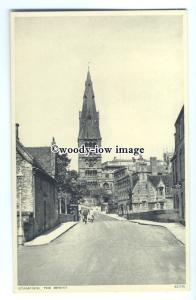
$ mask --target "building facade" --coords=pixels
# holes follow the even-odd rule
[[[130,167],[122,167],[114,171],[114,200],[118,205],[118,213],[122,215],[124,214],[136,212],[141,212],[157,210],[162,210],[166,209],[170,210],[174,209],[173,204],[172,181],[172,174],[157,174],[157,167],[152,164],[157,161],[153,158],[153,162],[151,165],[151,171],[148,167],[147,161],[141,158],[137,160],[135,168]]]
[[[79,128],[78,143],[78,147],[81,147],[83,145],[92,149],[95,149],[96,146],[99,147],[101,146],[101,138],[99,126],[99,113],[96,109],[95,98],[93,88],[93,84],[91,78],[90,71],[88,70],[87,76],[85,84],[85,89],[83,98],[83,102],[82,111],[79,112]],[[79,175],[80,179],[85,180],[87,183],[90,190],[96,189],[101,186],[102,177],[101,154],[91,153],[90,155],[80,154],[78,156],[78,167]]]
[[[119,214],[122,215],[126,214],[132,210],[132,173],[128,167],[123,167],[114,171],[114,203],[117,203],[118,211]]]
[[[59,206],[57,194],[57,186],[54,174],[55,174],[55,159],[50,150],[49,152],[50,147],[43,147],[41,150],[42,154],[42,159],[36,159],[35,152],[39,152],[38,148],[27,148],[19,141],[18,130],[18,123],[16,126],[17,135],[16,133],[16,177],[17,199],[17,215],[18,237],[24,241],[30,240],[55,226],[59,223]],[[43,155],[44,151],[46,155]]]
[[[173,205],[172,184],[172,179],[171,175],[154,175],[144,174],[140,173],[133,181],[133,187],[132,192],[133,190],[132,201],[132,212],[139,212],[157,210],[169,209],[169,210],[173,209]]]
[[[175,135],[174,133],[175,141],[175,149],[174,154],[172,160],[172,166],[173,182],[174,204],[175,209],[179,209],[179,217],[181,222],[185,224],[185,155],[184,134],[184,106],[183,106],[179,114],[175,123]]]

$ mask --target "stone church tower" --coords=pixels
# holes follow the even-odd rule
[[[99,148],[101,145],[101,137],[99,127],[99,113],[96,109],[95,100],[92,81],[91,78],[90,71],[88,70],[87,76],[85,84],[85,89],[83,99],[83,104],[82,111],[79,112],[79,130],[78,143],[78,147],[85,145],[85,147],[95,148],[96,144]],[[83,154],[79,154],[78,159],[78,168],[80,179],[86,180],[90,189],[94,189],[100,186],[101,180],[102,171],[101,166],[101,154],[90,153],[92,155],[86,156]]]

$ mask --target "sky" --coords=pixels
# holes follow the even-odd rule
[[[183,14],[165,11],[154,13],[149,11],[146,13],[92,13],[67,13],[56,15],[33,14],[19,15],[14,19],[14,26],[12,43],[13,86],[13,102],[15,109],[15,121],[20,124],[20,140],[26,146],[49,146],[54,135],[57,144],[63,147],[77,147],[77,141],[79,129],[79,111],[82,107],[84,89],[88,66],[89,65],[94,89],[96,105],[100,115],[100,130],[102,138],[102,147],[114,147],[118,145],[124,147],[139,147],[144,148],[144,157],[156,156],[161,160],[164,150],[174,151],[174,124],[184,102],[186,93],[185,76],[186,69],[183,18]],[[131,158],[133,155],[117,155],[114,150],[111,154],[102,155],[102,161],[110,160],[115,156],[121,158]],[[69,156],[71,160],[71,168],[77,169],[77,153]]]

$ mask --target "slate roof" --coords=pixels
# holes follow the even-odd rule
[[[150,182],[155,186],[153,187],[157,187],[158,183],[159,185],[159,183],[161,179],[167,188],[172,187],[172,175],[154,175],[156,176],[149,175],[148,178]]]
[[[132,189],[133,189],[139,180],[139,178],[137,174],[136,174],[132,176],[132,186],[133,184]]]
[[[18,140],[16,140],[16,149],[21,156],[27,161],[42,172],[43,173],[46,175],[51,177],[50,175],[40,162],[38,159],[36,159],[32,153],[32,152],[29,151],[28,148],[24,147],[24,145]]]
[[[162,180],[166,187],[171,188],[173,184],[172,179],[172,175],[147,175],[147,180],[148,180],[152,183],[155,188],[156,188],[161,180]],[[139,176],[136,174],[135,173],[132,177],[132,187],[133,189],[139,180]]]
[[[181,117],[184,118],[184,105],[183,105],[177,118],[175,124],[176,125]]]
[[[52,174],[51,163],[51,148],[49,147],[26,147],[27,151],[31,154],[46,172],[50,175]]]

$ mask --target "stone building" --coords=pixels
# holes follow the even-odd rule
[[[141,172],[138,176],[134,178],[132,192],[133,192],[132,199],[132,208],[133,212],[147,211],[156,210],[169,209],[173,209],[172,185],[172,179],[171,175],[155,175],[153,176],[146,174],[143,177]]]
[[[121,159],[114,157],[114,159],[113,160],[102,163],[102,168],[104,169],[106,168],[112,170],[116,170],[123,167],[127,167],[134,172],[138,171],[140,167],[141,162],[145,162],[146,163],[147,171],[153,175],[161,175],[171,174],[171,166],[170,159],[172,155],[171,153],[165,152],[163,154],[163,160],[157,159],[157,157],[150,157],[150,159],[149,160],[145,159],[140,155],[139,157],[133,157],[130,159]]]
[[[123,167],[114,171],[114,202],[117,203],[118,209],[118,213],[121,215],[127,214],[132,208],[131,203],[132,203],[131,198],[132,200],[132,173],[128,167]]]
[[[114,173],[112,169],[107,167],[107,166],[102,164],[102,180],[101,184],[103,188],[107,191],[109,192],[107,193],[111,195],[113,194],[114,186]]]
[[[153,170],[148,168],[149,167],[146,161],[141,158],[137,160],[135,168],[130,167],[122,167],[114,171],[114,200],[118,205],[118,213],[123,215],[132,212],[139,212],[156,210],[169,209],[173,209],[172,179],[171,174],[161,175],[163,174],[157,174],[157,169]],[[157,161],[153,158],[153,162]]]
[[[172,167],[173,181],[174,203],[174,207],[179,210],[179,217],[181,222],[185,224],[185,155],[184,134],[184,106],[183,106],[179,114],[175,123],[175,135],[174,133],[175,141],[175,149],[174,154],[172,158]]]
[[[158,209],[173,209],[172,185],[172,177],[170,173],[165,175],[157,173],[156,158],[151,158],[151,168],[150,173],[146,162],[141,160],[137,168],[137,172],[133,173],[132,178],[133,176],[132,183],[133,181],[132,190],[132,208],[133,212],[136,211],[148,211]]]
[[[96,146],[101,147],[101,138],[99,126],[99,113],[96,109],[95,98],[93,88],[93,84],[91,78],[90,71],[88,70],[87,76],[85,84],[85,89],[83,98],[83,102],[82,111],[79,112],[79,128],[78,143],[78,147],[82,147],[80,146],[84,145],[94,150]],[[102,177],[101,154],[92,153],[87,156],[84,154],[78,154],[78,168],[80,179],[85,180],[87,183],[90,190],[98,188],[101,186]]]
[[[102,169],[105,170],[109,170],[113,171],[119,169],[123,167],[129,167],[129,169],[136,170],[135,163],[136,159],[135,158],[129,159],[123,159],[115,157],[114,156],[113,160],[107,161],[102,163]]]
[[[26,241],[30,240],[57,225],[59,221],[58,214],[59,208],[55,175],[55,155],[49,151],[50,147],[32,148],[27,148],[20,142],[18,132],[18,124],[16,124],[16,171],[17,205],[17,212],[18,234],[20,236],[22,231],[23,237],[19,236]]]

